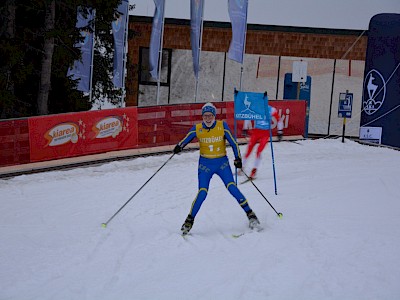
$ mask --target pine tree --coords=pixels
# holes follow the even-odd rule
[[[121,91],[114,89],[112,82],[113,42],[111,27],[120,0],[104,0],[94,1],[72,0],[7,0],[0,3],[0,57],[2,57],[0,64],[0,118],[8,118],[88,110],[92,107],[88,95],[76,90],[76,82],[71,81],[66,75],[69,67],[73,65],[73,61],[80,58],[80,52],[74,46],[81,36],[79,31],[76,27],[77,8],[96,9],[96,44],[94,60],[93,87],[92,102],[103,96],[113,103],[118,103]]]

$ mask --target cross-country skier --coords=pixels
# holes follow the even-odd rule
[[[216,107],[211,103],[206,103],[202,108],[202,114],[203,122],[197,124],[192,127],[184,139],[179,142],[172,151],[176,154],[182,151],[182,149],[196,137],[200,146],[200,155],[198,169],[198,191],[196,197],[193,202],[189,213],[181,229],[183,235],[188,234],[192,227],[196,216],[202,204],[207,197],[210,181],[213,175],[216,174],[221,178],[229,192],[234,196],[239,204],[246,213],[249,220],[249,225],[252,229],[258,227],[260,223],[254,212],[250,208],[248,201],[235,184],[231,168],[227,157],[226,148],[226,139],[232,147],[235,157],[234,164],[238,169],[242,168],[242,162],[239,147],[226,122],[221,120],[216,120]]]
[[[259,143],[256,153],[256,158],[252,169],[249,177],[253,179],[255,178],[258,166],[260,165],[262,152],[269,141],[270,135],[269,128],[270,130],[270,121],[274,116],[277,121],[278,140],[281,141],[283,134],[283,122],[280,117],[276,108],[268,105],[268,112],[270,117],[269,119],[265,118],[262,120],[254,120],[254,127],[251,131],[250,141],[249,141],[246,153],[243,159],[243,170],[247,160],[256,144]]]

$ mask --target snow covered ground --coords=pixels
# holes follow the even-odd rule
[[[255,183],[278,211],[284,213],[281,220],[250,183],[239,185],[265,228],[262,232],[248,233],[236,239],[231,235],[247,231],[247,219],[238,205],[225,189],[220,178],[213,177],[208,196],[195,221],[191,236],[185,239],[180,236],[180,229],[197,191],[197,151],[175,155],[105,228],[101,227],[155,172],[172,155],[161,155],[68,170],[21,176],[0,181],[0,299],[26,300],[115,299],[264,299],[349,299],[400,299],[400,194],[399,189],[400,167],[400,151],[362,145],[350,140],[305,140],[297,144],[290,142],[274,143],[278,195],[274,195],[274,188],[269,148],[265,151],[263,163]],[[232,150],[228,150],[232,162]]]

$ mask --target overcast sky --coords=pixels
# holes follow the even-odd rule
[[[280,0],[276,1],[268,0],[249,0],[248,19],[249,24],[281,25],[286,26],[311,27],[343,29],[352,29],[361,30],[368,29],[370,19],[375,15],[381,13],[395,13],[400,14],[400,0],[303,0],[299,1],[291,0]],[[230,22],[227,8],[227,0],[205,0],[204,17],[205,21],[219,21]],[[166,7],[165,18],[171,18],[190,19],[190,0],[166,0]],[[154,16],[154,0],[130,0],[130,4],[136,4],[136,9],[131,12],[131,14],[142,16]]]

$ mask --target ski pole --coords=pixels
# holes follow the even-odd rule
[[[249,181],[250,181],[260,194],[267,202],[270,206],[275,212],[280,219],[282,219],[283,215],[281,212],[277,212],[275,208],[273,206],[263,194],[259,189],[254,183],[252,179],[243,171],[243,168],[242,170],[243,174],[246,176]]]
[[[174,152],[168,159],[150,178],[131,196],[109,219],[104,223],[102,223],[102,227],[105,228],[106,228],[109,222],[125,207],[140,191],[160,170],[169,162],[175,154]]]
[[[272,130],[271,125],[269,130],[270,132],[270,139],[271,155],[273,171],[274,183],[275,191],[275,195],[277,195],[277,184],[276,180],[275,165],[274,155],[273,148],[272,134]]]

